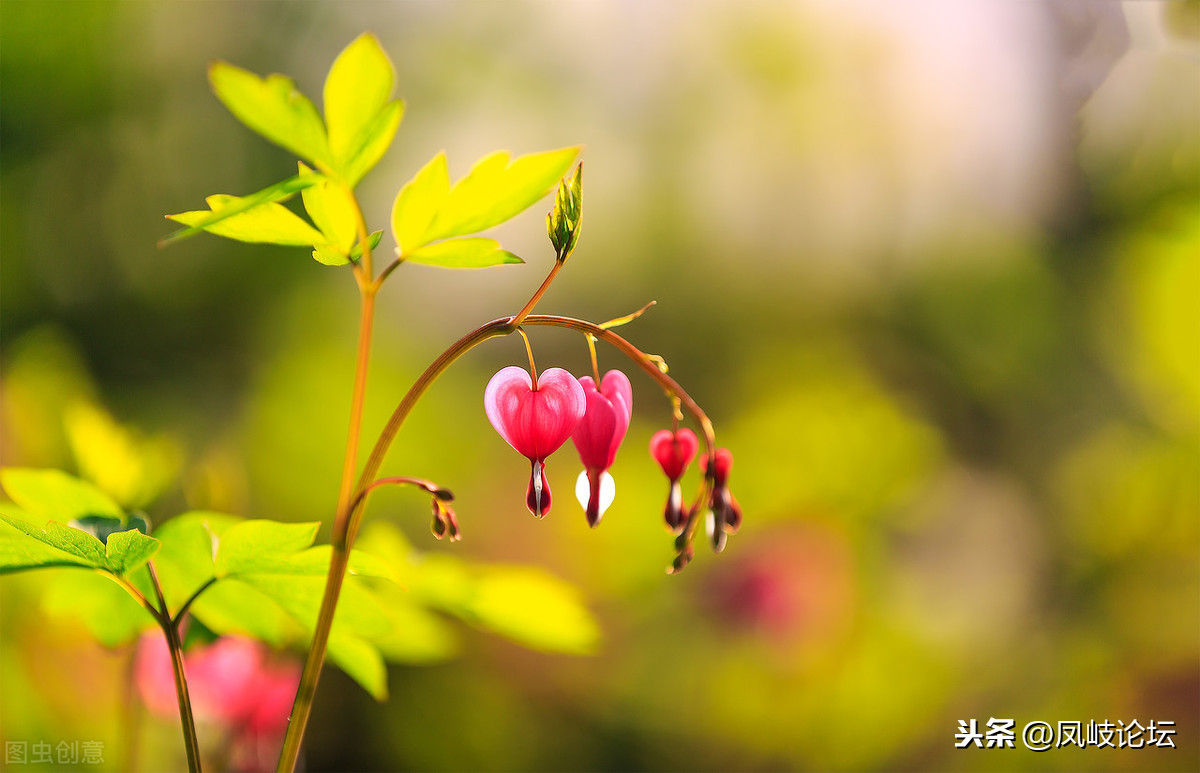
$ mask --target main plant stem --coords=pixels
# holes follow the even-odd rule
[[[171,618],[165,598],[152,561],[146,565],[158,600],[159,612],[156,616],[166,639],[171,658],[182,729],[184,736],[189,773],[201,773],[201,763],[199,747],[184,666],[182,647],[177,623]]]
[[[348,513],[353,492],[369,358],[375,299],[377,287],[360,281],[362,296],[358,350],[351,406],[351,414],[335,519],[332,531],[333,549],[321,609],[290,716],[277,769],[282,772],[289,773],[295,768],[324,662],[333,616],[348,563],[349,552],[345,536],[347,524],[343,513]]]
[[[350,419],[335,519],[332,530],[333,549],[321,608],[286,730],[277,770],[288,773],[295,768],[324,662],[333,616],[348,563],[349,549],[339,549],[339,545],[345,545],[344,535],[348,524],[341,514],[350,510],[360,435],[369,363],[376,295],[383,279],[397,263],[387,269],[381,277],[374,279],[369,234],[361,208],[350,189],[345,190],[353,207],[362,255],[360,262],[352,267],[361,297],[360,323]]]

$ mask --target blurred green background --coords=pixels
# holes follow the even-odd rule
[[[379,34],[408,107],[395,146],[359,189],[370,224],[384,229],[395,191],[436,152],[446,149],[455,178],[486,152],[585,145],[585,227],[579,249],[538,309],[603,321],[657,300],[658,306],[622,331],[644,350],[664,355],[736,455],[731,484],[745,511],[745,526],[720,557],[705,549],[680,577],[663,575],[673,553],[660,519],[667,484],[645,450],[651,433],[670,424],[670,406],[652,382],[601,348],[600,368],[624,367],[635,384],[634,422],[614,468],[618,499],[594,532],[569,494],[579,462],[569,445],[549,462],[555,511],[538,523],[522,504],[528,465],[491,430],[481,407],[484,384],[499,367],[524,362],[520,340],[505,338],[473,352],[439,381],[402,433],[383,470],[431,478],[455,490],[463,542],[441,546],[428,534],[428,502],[405,492],[380,492],[367,518],[399,524],[419,551],[541,567],[575,586],[602,632],[592,655],[545,654],[460,626],[445,662],[390,667],[391,700],[381,706],[336,670],[325,672],[305,753],[308,770],[1197,770],[1200,756],[1200,3],[570,2],[0,2],[0,398],[3,465],[58,466],[100,479],[120,458],[86,459],[104,411],[139,434],[151,464],[120,494],[158,520],[198,507],[282,520],[328,520],[335,503],[353,368],[358,298],[349,272],[315,264],[305,250],[235,244],[208,235],[159,251],[165,213],[196,209],[208,193],[246,194],[294,173],[294,159],[241,127],[208,92],[204,65],[218,57],[260,73],[287,72],[314,99],[334,55],[365,28]],[[49,573],[0,577],[0,740],[105,740],[107,769],[120,770],[128,651],[91,644],[69,604],[46,595]],[[498,238],[528,263],[470,273],[406,265],[382,292],[364,433],[366,446],[415,375],[462,332],[521,307],[552,261],[542,219],[546,203],[498,230]],[[1000,750],[953,748],[959,719],[1175,721],[1177,749]],[[137,765],[148,771],[182,767],[177,724],[142,717]],[[587,349],[576,334],[532,330],[539,363],[587,372]]]

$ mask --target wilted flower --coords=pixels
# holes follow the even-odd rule
[[[569,438],[584,415],[586,408],[584,390],[571,374],[561,368],[549,368],[538,375],[536,389],[530,373],[520,367],[508,366],[494,375],[487,386],[484,400],[486,413],[495,430],[515,449],[531,461],[531,476],[527,491],[527,506],[534,515],[542,517],[551,509],[551,492],[544,473],[544,460]]]
[[[576,490],[578,495],[582,492],[587,495],[579,498],[586,511],[589,524],[595,527],[615,495],[615,485],[608,471],[625,436],[631,419],[632,403],[632,388],[626,375],[618,370],[610,370],[604,376],[598,389],[593,378],[586,376],[578,380],[586,397],[586,411],[571,437],[585,469],[581,474]]]
[[[650,452],[670,480],[670,488],[667,503],[664,510],[664,518],[668,526],[673,532],[677,532],[683,527],[685,519],[683,512],[681,487],[679,482],[697,452],[699,444],[695,434],[691,429],[683,428],[675,431],[661,430],[653,435],[650,442]]]

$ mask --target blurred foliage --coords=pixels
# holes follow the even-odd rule
[[[167,528],[170,514],[208,509],[299,522],[329,521],[345,435],[357,314],[350,276],[307,260],[308,251],[196,238],[160,253],[154,243],[171,230],[160,214],[195,207],[199,190],[255,191],[293,171],[294,160],[244,131],[209,93],[201,65],[222,58],[257,72],[287,72],[315,95],[326,63],[365,26],[377,31],[407,105],[402,140],[359,187],[373,228],[387,225],[396,190],[442,149],[454,163],[493,150],[586,145],[589,221],[575,254],[539,308],[603,321],[660,302],[621,332],[660,355],[715,420],[719,441],[736,455],[730,484],[747,515],[739,540],[667,580],[670,542],[660,523],[666,483],[644,449],[654,431],[671,425],[670,404],[650,380],[633,372],[634,421],[613,469],[618,498],[594,532],[567,493],[579,463],[569,447],[548,461],[559,504],[544,522],[529,518],[522,501],[528,469],[486,425],[481,392],[491,373],[524,357],[519,342],[501,341],[475,351],[443,376],[403,429],[384,472],[427,477],[454,490],[463,542],[433,545],[425,499],[384,489],[372,498],[362,545],[404,567],[400,583],[366,578],[389,621],[408,633],[378,642],[393,664],[382,706],[335,672],[322,685],[306,750],[308,769],[639,770],[1196,770],[1200,762],[1200,141],[1200,82],[1192,1],[1163,4],[858,3],[624,4],[129,3],[4,0],[0,5],[0,333],[0,463],[65,468]],[[130,649],[90,645],[71,600],[121,590],[99,575],[67,569],[0,577],[0,734],[6,740],[103,739],[110,770],[179,766],[178,727],[142,719],[126,702]],[[537,211],[497,230],[497,239],[529,262],[472,276],[407,265],[381,294],[363,444],[426,364],[469,327],[519,309],[553,260]],[[954,750],[958,719],[1176,721],[1178,749]],[[587,348],[576,335],[535,330],[538,362],[588,372]],[[601,370],[622,365],[601,348]],[[130,757],[127,728],[142,728]]]

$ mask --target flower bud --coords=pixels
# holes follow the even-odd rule
[[[727,448],[719,448],[711,461],[707,455],[702,458],[701,463],[706,475],[712,477],[713,485],[709,500],[709,512],[706,524],[709,538],[715,552],[721,552],[724,548],[727,536],[736,533],[740,527],[742,519],[742,510],[728,488],[728,480],[733,464],[732,454]]]

